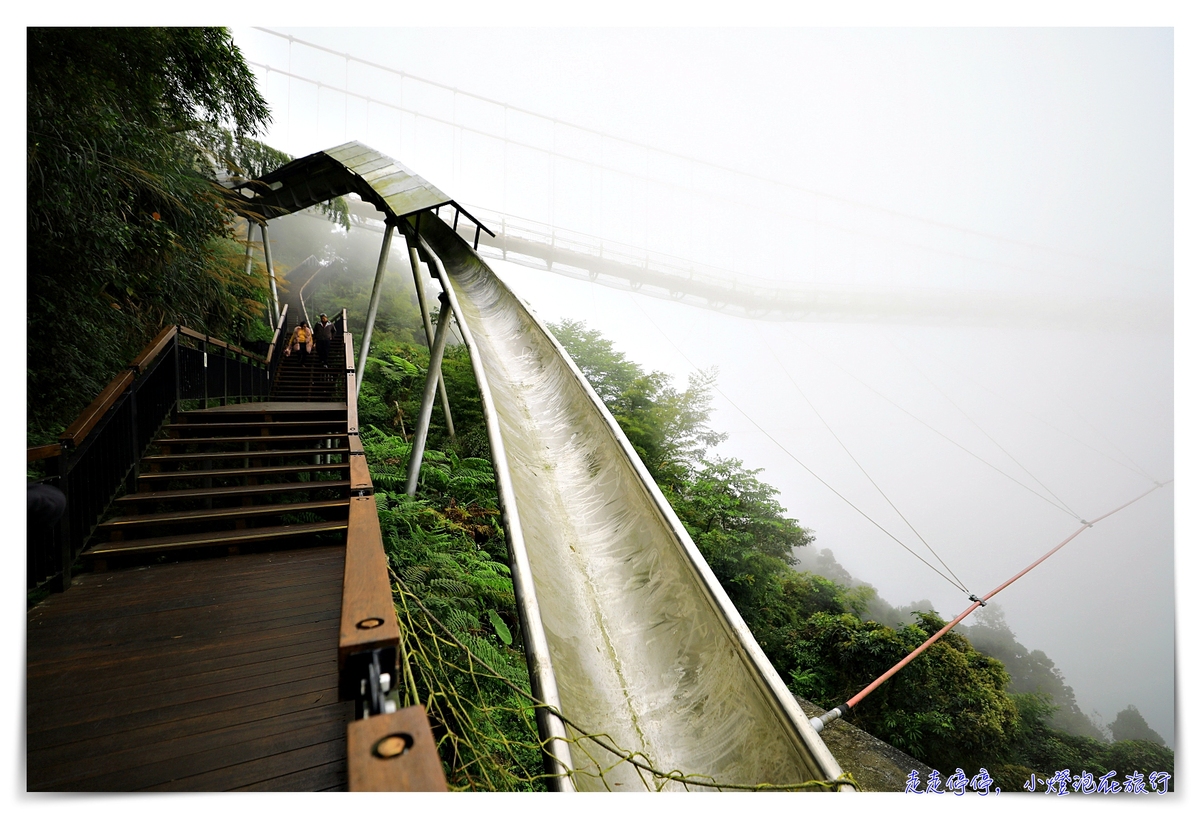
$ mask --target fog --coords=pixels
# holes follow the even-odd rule
[[[1049,301],[1160,308],[1165,319],[1105,329],[1014,320],[981,323],[825,316],[811,321],[757,321],[494,260],[491,265],[544,320],[582,319],[645,368],[669,372],[681,385],[695,368],[719,368],[712,427],[729,435],[717,452],[741,459],[780,491],[780,502],[857,578],[872,583],[893,606],[928,598],[947,619],[967,606],[966,596],[883,533],[879,525],[937,566],[913,528],[974,594],[988,592],[1079,527],[1175,476],[1173,325],[1173,35],[1170,29],[669,29],[234,29],[276,118],[265,142],[299,156],[355,139],[394,157],[472,209],[723,270],[732,278],[869,295],[904,292],[1026,295]],[[1174,746],[1175,653],[1174,486],[1169,484],[1087,532],[997,598],[1018,641],[1048,653],[1074,688],[1080,707],[1106,723],[1130,703]],[[394,253],[392,270],[406,273],[402,253]]]

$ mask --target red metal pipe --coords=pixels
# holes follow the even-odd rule
[[[960,614],[908,655],[845,703],[810,721],[811,726],[819,733],[828,723],[844,716],[863,699],[904,667],[979,607],[1061,549],[1085,530],[1091,527],[1096,523],[1126,508],[1159,488],[1173,482],[1173,478],[1163,483],[1156,483],[1154,487],[1128,502],[1091,521],[1081,521],[1083,524],[1069,536],[1041,557],[981,598],[973,601],[971,605]]]

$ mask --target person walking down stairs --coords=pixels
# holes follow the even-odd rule
[[[313,347],[313,334],[306,321],[301,321],[299,325],[294,329],[284,354],[290,356],[293,351],[299,353],[300,364],[306,364]]]
[[[326,314],[321,314],[319,322],[313,327],[313,333],[320,362],[324,368],[328,368],[328,355],[331,342],[334,325],[329,322]]]

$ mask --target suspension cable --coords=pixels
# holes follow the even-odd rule
[[[1079,515],[1072,508],[1027,468],[1010,452],[986,430],[954,400],[930,378],[928,374],[915,363],[912,358],[897,348],[893,341],[892,346],[906,358],[911,366],[969,422],[974,426],[990,441],[1014,463],[1074,516],[1078,519]]]
[[[774,437],[714,383],[712,388],[783,452],[834,494],[869,522],[957,589],[966,593],[967,589],[921,556],[828,483]],[[674,350],[694,369],[699,369],[657,324],[634,298],[630,294],[630,299],[647,320],[667,341]]]
[[[1156,490],[1173,482],[1172,478],[1151,488],[1133,499],[1091,521],[1081,520],[1082,525],[1066,538],[1028,566],[1001,584],[981,598],[973,598],[972,604],[940,630],[853,697],[843,704],[830,710],[823,715],[810,720],[810,724],[818,733],[829,723],[848,714],[849,710],[898,672],[978,608],[985,605],[991,598],[1028,573],[1093,525],[1132,505]]]
[[[764,344],[788,379],[816,416],[876,490],[893,509],[930,552],[958,583],[961,591],[969,593],[968,588],[899,509],[859,462],[817,409],[776,354],[771,344],[764,339]],[[761,339],[765,335],[757,324],[753,325]]]
[[[1053,424],[1024,407],[1018,405],[1009,397],[994,390],[972,377],[952,363],[932,352],[924,349],[923,354],[939,362],[979,388],[1004,401],[1014,408],[1049,428],[1120,466],[1154,483],[1154,478],[1138,465],[1073,407],[1059,394],[1051,388],[1050,392],[1094,431],[1097,435],[1130,461],[1126,463],[1120,460]],[[911,339],[905,338],[906,342],[913,346]]]
[[[850,377],[875,394],[950,443],[1022,488],[1073,518],[1078,520],[1078,515],[1030,487],[951,438],[874,388],[804,340],[792,335],[793,338],[824,358]]]
[[[1111,446],[1116,451],[1128,460],[1134,470],[1152,482],[1156,482],[1152,476],[1102,432],[1060,394],[1051,388],[1052,394],[1086,424],[1103,440]],[[1115,462],[1122,465],[1120,461],[1110,457]]]

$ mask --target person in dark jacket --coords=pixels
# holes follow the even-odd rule
[[[320,361],[324,368],[328,368],[328,354],[331,343],[333,330],[333,324],[329,323],[326,315],[321,313],[319,322],[313,327],[313,333]]]

